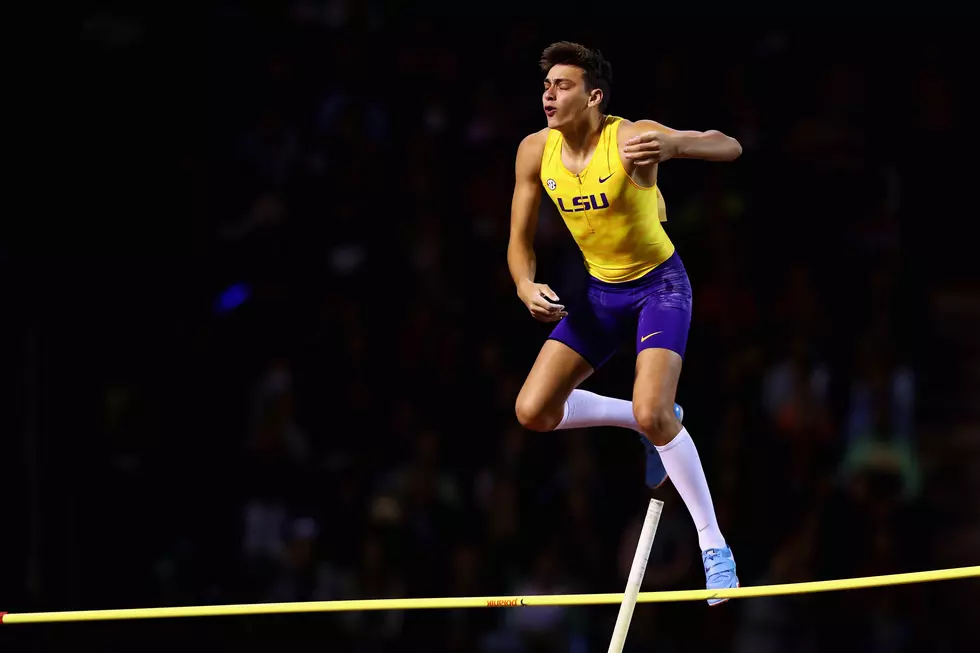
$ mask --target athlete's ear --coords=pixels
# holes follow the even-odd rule
[[[596,88],[591,91],[588,106],[596,106],[602,102],[603,94],[601,89]]]

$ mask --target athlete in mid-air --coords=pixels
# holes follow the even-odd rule
[[[540,64],[545,77],[542,100],[548,126],[524,138],[518,149],[507,259],[518,295],[536,320],[558,323],[544,344],[515,402],[517,418],[528,429],[539,431],[609,425],[624,427],[642,434],[647,451],[646,483],[656,489],[669,477],[688,508],[697,529],[708,589],[724,589],[738,586],[734,556],[718,526],[711,496],[695,444],[682,424],[683,412],[674,402],[691,320],[692,292],[687,273],[661,223],[666,220],[666,206],[657,184],[658,164],[673,158],[732,161],[742,153],[740,143],[718,131],[678,131],[649,120],[631,121],[607,114],[612,68],[600,53],[574,43],[559,41],[544,50]],[[589,280],[584,296],[561,300],[549,285],[537,281],[533,247],[542,187],[552,199],[582,253]],[[627,340],[634,340],[637,352],[632,402],[576,389]],[[712,606],[727,599],[708,599]]]

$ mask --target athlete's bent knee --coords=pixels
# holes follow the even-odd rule
[[[531,431],[544,432],[553,431],[561,421],[562,415],[548,409],[547,405],[533,398],[526,397],[522,394],[518,396],[515,408],[515,412],[518,420],[523,427]]]
[[[682,427],[673,410],[673,406],[667,407],[654,404],[634,404],[633,408],[635,420],[642,431],[654,445],[661,446],[667,445],[679,432]]]

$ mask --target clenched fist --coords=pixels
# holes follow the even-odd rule
[[[629,139],[624,145],[623,151],[626,159],[637,165],[649,165],[669,160],[677,155],[677,145],[673,135],[662,132],[651,130]]]
[[[562,304],[558,304],[558,296],[548,285],[530,282],[526,282],[519,287],[518,292],[519,297],[527,307],[534,318],[543,322],[557,322],[567,315]]]

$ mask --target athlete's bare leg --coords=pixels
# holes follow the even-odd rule
[[[643,433],[654,445],[661,446],[668,444],[681,430],[682,424],[675,414],[674,405],[682,364],[681,356],[672,350],[656,348],[649,348],[641,351],[637,357],[634,385],[633,400],[634,415]]]
[[[688,509],[697,529],[708,589],[735,587],[738,583],[734,559],[719,529],[709,489],[696,447],[687,430],[674,415],[673,407],[682,364],[682,356],[671,350],[660,348],[643,349],[637,356],[633,400],[634,416],[641,429],[650,441],[654,443],[668,475]],[[724,603],[724,599],[709,599],[709,604]]]
[[[545,341],[528,375],[516,401],[516,414],[520,423],[529,430],[544,432],[554,430],[563,419],[565,403],[572,391],[593,373],[593,368],[582,356],[563,343],[550,339]]]

